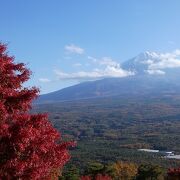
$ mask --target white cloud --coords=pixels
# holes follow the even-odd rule
[[[91,56],[88,56],[88,59],[93,61],[95,64],[98,60],[98,59]]]
[[[79,67],[83,65],[80,63],[76,63],[72,65],[75,67]]]
[[[171,59],[164,59],[158,62],[150,64],[149,67],[149,69],[160,69],[175,68],[180,67],[180,60],[178,59],[173,58]]]
[[[64,80],[93,80],[105,78],[112,77],[124,77],[134,75],[134,72],[126,71],[119,67],[108,66],[104,69],[96,69],[98,68],[91,70],[93,71],[81,71],[73,73],[65,73],[61,71],[57,70],[55,70],[55,74],[57,75],[59,79]]]
[[[103,57],[99,59],[91,56],[88,56],[89,61],[90,60],[92,60],[93,63],[96,63],[100,65],[103,65],[107,66],[105,65],[114,66],[119,66],[119,64],[115,61],[111,59],[113,58],[109,57]]]
[[[69,53],[79,54],[83,54],[84,53],[84,49],[73,44],[69,44],[71,45],[66,45],[65,47],[65,51]]]
[[[45,83],[47,83],[51,81],[50,79],[46,78],[39,78],[39,81]]]
[[[106,66],[111,66],[119,68],[120,67],[119,63],[118,63],[110,58],[111,57],[103,57],[103,58],[99,60],[99,64],[102,65],[106,65],[104,66],[108,65]]]
[[[171,68],[180,68],[180,50],[178,49],[170,53],[154,53],[156,52],[149,53],[149,59],[143,61],[140,63],[147,64],[147,70],[146,72],[150,74],[165,74],[165,72],[163,70]]]
[[[147,70],[146,72],[151,75],[164,75],[166,73],[164,71],[160,70]]]

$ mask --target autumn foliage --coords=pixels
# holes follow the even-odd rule
[[[172,180],[176,179],[180,179],[180,168],[172,168],[170,169],[169,169],[167,173],[168,175],[168,179],[171,180],[172,178]]]
[[[0,43],[0,179],[34,179],[32,180],[41,179],[51,179],[51,174],[59,171],[70,158],[67,148],[73,144],[71,143],[64,143],[60,141],[60,134],[53,127],[49,121],[46,114],[40,114],[30,115],[29,110],[33,99],[37,97],[38,91],[35,87],[29,88],[24,88],[23,83],[29,79],[31,73],[25,66],[23,63],[14,63],[14,57],[9,56],[6,50],[6,46]]]
[[[122,180],[127,179],[132,179],[136,176],[138,168],[136,164],[128,162],[119,161],[115,163],[114,162],[113,167],[115,171],[115,176]]]

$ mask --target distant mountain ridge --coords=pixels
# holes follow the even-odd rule
[[[137,95],[152,93],[180,93],[180,66],[175,67],[171,68],[168,68],[168,64],[165,63],[168,62],[167,55],[163,55],[153,52],[144,52],[133,58],[129,60],[124,62],[121,66],[123,69],[132,71],[136,72],[134,76],[130,76],[119,78],[109,78],[93,81],[89,81],[65,88],[61,90],[43,95],[41,95],[39,99],[35,102],[42,103],[54,102],[63,101],[68,101],[82,99],[111,96],[132,94]],[[171,64],[169,66],[174,66],[170,61]]]

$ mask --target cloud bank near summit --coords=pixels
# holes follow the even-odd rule
[[[94,69],[91,71],[81,71],[73,73],[65,73],[62,71],[58,70],[54,70],[55,74],[57,75],[59,79],[64,80],[80,80],[78,81],[85,80],[93,80],[105,78],[112,77],[124,77],[134,75],[134,72],[123,70],[122,68],[118,67],[111,66],[107,65],[104,69]]]
[[[77,45],[71,44],[64,47],[64,52],[69,54],[70,58],[66,61],[70,62],[73,69],[68,72],[60,68],[56,67],[53,71],[55,76],[56,76],[56,80],[60,80],[67,81],[71,80],[75,81],[98,80],[96,79],[110,78],[112,77],[121,78],[138,74],[138,69],[139,69],[146,74],[153,75],[166,75],[166,69],[180,68],[180,49],[175,50],[172,52],[164,53],[150,52],[146,51],[146,52],[140,54],[134,58],[124,63],[128,62],[129,68],[120,65],[119,61],[115,60],[110,57],[106,57],[97,58],[86,53],[85,54],[85,49]],[[39,81],[45,83],[52,81],[47,78],[40,78]],[[81,61],[77,59],[80,57]]]
[[[164,53],[148,52],[147,53],[149,57],[149,59],[147,59],[144,61],[141,62],[147,65],[147,67],[148,67],[146,72],[150,74],[165,74],[165,69],[176,68],[180,68],[180,50],[178,49],[170,53]]]

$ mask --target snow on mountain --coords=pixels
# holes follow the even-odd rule
[[[134,71],[139,74],[144,74],[144,73],[152,75],[156,74],[160,75],[164,75],[168,69],[180,68],[180,50],[176,50],[171,53],[160,53],[145,51],[147,52],[142,53],[135,57],[127,61],[122,64],[122,68],[125,68],[123,69]]]

